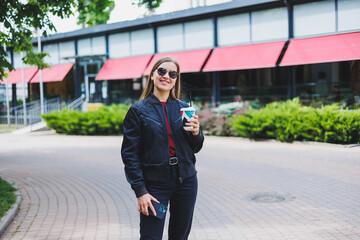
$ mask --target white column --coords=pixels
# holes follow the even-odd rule
[[[90,96],[89,87],[89,82],[88,75],[86,75],[85,78],[85,90],[86,98],[86,102],[89,102],[89,94]]]
[[[44,108],[44,99],[43,88],[42,69],[39,69],[39,74],[40,80],[39,85],[40,83],[40,102],[41,114],[43,114],[45,113]],[[38,53],[42,52],[41,51],[41,40],[40,31],[41,30],[37,29],[38,43]]]
[[[10,124],[10,112],[9,103],[8,88],[8,80],[9,79],[5,78],[5,94],[6,98],[7,114],[7,122],[9,126]],[[5,43],[3,44],[4,50],[6,53],[6,45]]]
[[[21,62],[21,72],[23,87],[23,107],[24,121],[24,125],[28,124],[27,123],[27,119],[26,102],[26,86],[24,72],[24,64],[22,60]],[[21,52],[20,54],[21,56],[21,60],[23,57],[23,52]]]

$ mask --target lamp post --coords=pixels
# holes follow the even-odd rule
[[[39,74],[40,82],[39,80],[40,88],[40,104],[41,114],[43,114],[45,113],[44,108],[44,99],[43,88],[42,69],[39,69]],[[37,29],[38,46],[38,53],[42,52],[41,51],[41,42],[40,29]]]
[[[26,92],[25,87],[26,87],[24,72],[24,65],[23,61],[21,61],[21,74],[22,78],[23,92],[23,105],[24,125],[28,124],[27,123],[27,119],[26,98]],[[22,60],[23,56],[23,52],[20,53],[21,59]]]
[[[5,92],[6,100],[7,116],[7,122],[9,126],[10,124],[10,108],[9,104],[8,89],[8,80],[9,79],[5,78]],[[6,44],[4,42],[3,46],[6,53]]]

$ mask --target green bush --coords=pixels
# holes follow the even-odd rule
[[[360,111],[351,111],[343,108],[336,104],[326,106],[318,109],[301,105],[299,99],[294,99],[283,102],[276,102],[268,104],[262,109],[250,111],[248,114],[233,117],[230,123],[232,127],[239,136],[256,139],[276,139],[280,141],[291,142],[296,140],[303,141],[317,141],[333,143],[342,143],[347,144],[360,142]]]
[[[123,121],[127,112],[129,108],[129,105],[118,105],[114,104],[110,106],[103,106],[96,110],[95,111],[83,112],[72,110],[64,110],[57,112],[49,113],[51,114],[41,115],[46,122],[49,128],[53,129],[58,133],[70,134],[75,135],[114,135],[122,133],[123,125]]]
[[[16,190],[13,186],[1,178],[0,179],[0,220],[11,207],[15,202],[16,201],[16,197],[14,193]]]

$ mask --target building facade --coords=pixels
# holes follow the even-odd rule
[[[84,94],[90,102],[118,103],[123,102],[133,102],[139,98],[151,65],[160,57],[166,55],[175,57],[181,65],[183,94],[185,100],[191,91],[193,100],[215,104],[240,99],[264,103],[298,97],[306,104],[316,101],[339,102],[350,106],[359,101],[360,89],[360,0],[326,0],[318,1],[296,0],[279,1],[269,0],[243,0],[208,6],[200,7],[129,21],[100,25],[70,32],[58,34],[42,39],[42,50],[51,54],[45,61],[54,67],[43,73],[47,98],[60,96],[64,99],[75,99]],[[27,75],[29,99],[39,99],[39,87],[37,73]],[[20,55],[13,53],[10,48],[9,57],[17,71],[22,67]],[[14,97],[19,77],[11,77]]]

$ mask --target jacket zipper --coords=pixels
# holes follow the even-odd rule
[[[172,128],[172,121],[171,121],[169,112],[167,108],[167,104],[165,104],[166,113],[168,118],[170,131],[171,133],[171,137],[172,137],[175,149],[175,152],[178,153],[178,152],[175,141],[174,132]],[[180,167],[178,166],[179,176],[179,178],[178,179],[180,184],[184,183],[183,182],[183,178],[182,180],[181,174]],[[178,164],[179,166],[180,165],[180,161],[178,157]],[[168,149],[169,147],[169,139],[168,141]],[[165,115],[165,119],[166,121],[166,117]],[[167,127],[166,128],[167,130]],[[168,137],[167,138],[168,140]],[[169,150],[170,152],[170,149]]]

